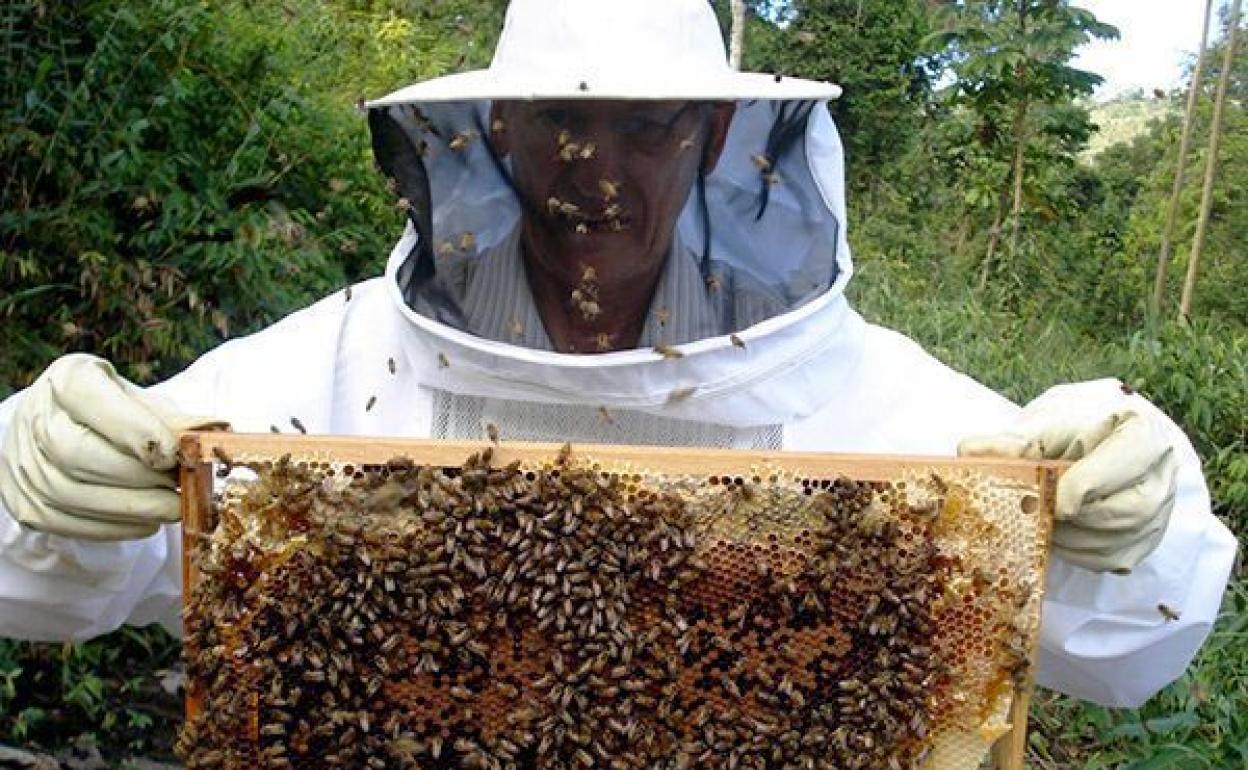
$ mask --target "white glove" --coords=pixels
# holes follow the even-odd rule
[[[183,430],[228,427],[224,422],[183,415],[119,376],[108,361],[85,354],[71,354],[56,360],[22,396],[10,422],[0,454],[0,499],[13,517],[25,527],[69,537],[97,540],[139,539],[155,533],[164,522],[179,521],[180,509],[173,469],[177,462],[176,434]]]
[[[968,438],[958,443],[959,456],[993,456],[1076,461],[1057,481],[1053,549],[1070,563],[1095,571],[1128,573],[1160,543],[1174,505],[1179,461],[1160,421],[1127,404],[1111,411],[1089,406],[1071,392],[1056,388],[1025,407],[1013,432]]]

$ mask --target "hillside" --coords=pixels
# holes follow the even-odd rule
[[[1093,103],[1089,105],[1092,121],[1100,128],[1090,139],[1087,149],[1083,153],[1085,158],[1093,157],[1108,147],[1121,142],[1129,141],[1146,130],[1150,123],[1168,114],[1181,112],[1182,106],[1171,94],[1160,99],[1139,90],[1102,103]]]

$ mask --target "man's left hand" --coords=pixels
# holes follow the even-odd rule
[[[1174,505],[1179,464],[1173,447],[1157,419],[1127,405],[1106,413],[1090,415],[1082,400],[1056,388],[1025,407],[1013,432],[966,438],[958,446],[959,456],[992,456],[1076,461],[1057,482],[1053,549],[1070,563],[1095,571],[1127,573],[1156,548],[1164,533]]]

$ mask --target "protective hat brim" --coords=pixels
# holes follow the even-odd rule
[[[619,78],[606,75],[576,79],[560,76],[529,75],[521,79],[513,75],[482,69],[453,74],[410,85],[366,104],[370,108],[390,105],[479,100],[553,100],[580,99],[733,101],[747,99],[786,100],[831,100],[841,95],[841,88],[834,84],[792,77],[726,70],[721,73],[705,73],[697,77],[670,78],[664,82],[642,77]]]

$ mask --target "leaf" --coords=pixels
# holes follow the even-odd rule
[[[1124,766],[1121,770],[1194,770],[1211,767],[1209,760],[1193,750],[1184,746],[1171,744],[1153,753],[1150,757],[1130,763]]]

